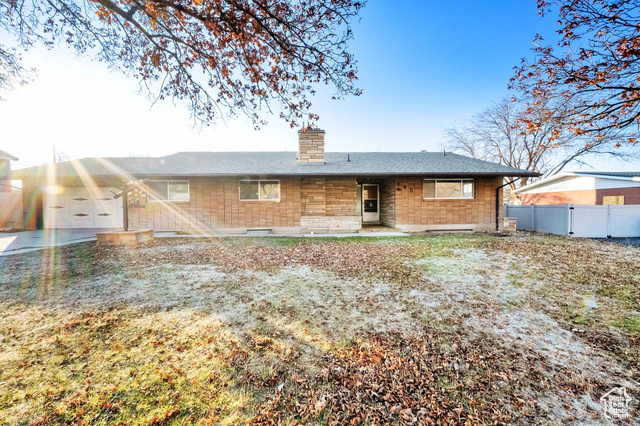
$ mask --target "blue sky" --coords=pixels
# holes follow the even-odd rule
[[[350,45],[359,62],[359,85],[364,91],[363,95],[342,101],[330,101],[331,91],[322,88],[313,103],[321,117],[318,125],[326,131],[327,151],[408,151],[440,149],[444,128],[470,118],[509,94],[508,83],[522,57],[530,57],[533,37],[539,32],[548,40],[553,40],[557,18],[551,15],[541,18],[537,13],[534,0],[456,1],[372,1],[362,10],[362,20],[354,26],[355,38]],[[38,68],[38,76],[34,82],[7,95],[7,101],[0,103],[1,148],[20,158],[15,168],[50,162],[53,143],[73,159],[92,156],[164,155],[179,151],[296,150],[297,133],[276,117],[267,117],[270,123],[257,133],[246,120],[238,120],[206,129],[193,128],[186,108],[167,101],[151,107],[147,99],[137,94],[137,81],[106,69],[105,64],[77,57],[63,46],[50,51],[36,49],[24,55],[27,64]],[[603,169],[640,169],[640,164],[594,161],[593,166]]]

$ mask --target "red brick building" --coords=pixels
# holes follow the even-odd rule
[[[529,204],[558,205],[565,204],[588,205],[603,205],[607,204],[626,205],[640,204],[640,172],[564,172],[539,181],[514,191],[520,198],[522,204]]]
[[[214,152],[180,153],[158,158],[90,158],[16,171],[13,179],[23,179],[25,213],[30,228],[115,228],[121,226],[123,213],[121,200],[114,200],[109,188],[121,188],[123,180],[135,182],[146,178],[139,192],[134,192],[129,203],[128,217],[131,228],[206,234],[225,233],[241,233],[258,229],[276,233],[335,232],[356,232],[367,224],[377,224],[409,231],[438,230],[494,230],[501,217],[501,186],[505,177],[538,176],[536,173],[444,152],[383,153],[361,152],[347,153],[325,152],[324,130],[311,130],[298,134],[298,152]]]

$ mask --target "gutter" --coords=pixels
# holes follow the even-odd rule
[[[267,173],[201,173],[180,174],[146,173],[142,173],[133,171],[127,174],[136,177],[171,178],[187,179],[192,178],[221,177],[275,178],[282,177],[292,178],[295,177],[315,177],[319,178],[326,177],[395,177],[424,177],[455,178],[466,177],[470,178],[477,177],[498,177],[505,176],[505,172],[490,173],[486,172],[480,172],[476,173],[470,172],[411,172],[399,173],[389,172],[371,173],[367,172],[361,173],[357,172],[313,173],[275,173],[271,172]],[[122,175],[112,174],[96,174],[88,173],[95,178],[116,178],[120,179]],[[509,174],[509,176],[528,177],[539,177],[539,173],[532,172],[528,173]],[[30,179],[37,176],[14,174],[11,179],[21,180]],[[77,175],[57,175],[56,178],[77,178]]]

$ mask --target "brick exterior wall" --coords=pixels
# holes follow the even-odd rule
[[[242,232],[248,228],[288,228],[290,232],[322,232],[355,231],[361,227],[361,218],[356,216],[357,193],[356,188],[357,182],[380,184],[381,208],[381,222],[385,225],[410,230],[437,229],[461,229],[492,230],[495,226],[495,188],[502,183],[502,178],[479,178],[475,180],[475,198],[471,200],[422,200],[422,177],[410,178],[364,179],[359,181],[349,178],[281,178],[281,202],[253,201],[238,201],[238,178],[202,178],[190,179],[190,202],[175,202],[167,203],[147,202],[145,207],[131,207],[130,212],[130,222],[133,229],[153,228],[158,231],[182,231],[192,233],[215,231]]]
[[[300,131],[298,133],[298,163],[324,163],[325,159],[324,155],[325,149],[325,143],[324,139],[325,133],[323,130],[312,129],[304,132]]]
[[[602,189],[596,191],[596,205],[603,205],[603,197],[608,196],[624,196],[624,205],[636,205],[640,204],[640,187],[636,187],[634,188],[624,188]]]
[[[580,190],[578,191],[548,192],[549,193],[530,193],[521,195],[521,203],[524,205],[534,204],[551,205],[577,204],[582,205],[594,205],[596,200],[596,190]]]
[[[346,179],[325,179],[325,216],[355,216],[356,212],[357,196],[356,179],[344,178]]]
[[[247,228],[291,228],[300,226],[300,178],[286,178],[280,179],[281,188],[280,201],[239,201],[238,178],[190,178],[190,202],[148,202],[143,206],[130,208],[130,226],[134,229],[152,228],[158,231],[182,231],[190,233],[204,233],[217,230],[235,230],[240,232]]]
[[[376,183],[380,185],[381,224],[410,231],[470,229],[484,231],[495,230],[495,190],[502,182],[501,178],[475,178],[475,198],[468,200],[423,200],[423,177],[409,177],[365,179],[345,178],[303,178],[291,177],[279,179],[281,184],[280,201],[239,201],[239,177],[211,178],[190,178],[190,202],[146,202],[138,206],[130,206],[130,229],[154,229],[158,231],[179,231],[196,234],[219,233],[244,233],[249,228],[272,228],[274,233],[299,233],[313,230],[319,232],[357,231],[361,226],[361,216],[356,216],[358,198],[357,183]],[[25,203],[25,209],[35,203]],[[35,190],[26,193],[38,195]]]
[[[325,204],[325,178],[303,178],[301,181],[301,216],[324,216],[326,211]]]
[[[361,228],[361,217],[356,216],[357,194],[357,179],[349,178],[303,178],[300,185],[301,201],[301,226],[303,232],[354,232]]]
[[[380,183],[380,199],[381,197],[380,206],[380,220],[382,225],[391,227],[395,227],[396,223],[396,193],[394,184],[396,180],[392,179],[383,179]]]
[[[301,226],[303,234],[312,232],[319,233],[346,232],[356,232],[362,227],[361,222],[361,217],[353,216],[301,216]]]
[[[616,188],[610,189],[569,191],[538,193],[529,193],[520,195],[522,204],[563,205],[565,204],[588,205],[603,205],[603,196],[624,196],[624,204],[629,205],[640,204],[640,187],[634,188]]]
[[[8,193],[12,193],[11,182],[11,167],[10,160],[6,159],[0,159],[0,192]]]
[[[396,227],[409,230],[432,229],[468,229],[488,231],[495,230],[496,219],[495,214],[496,188],[502,184],[503,178],[475,178],[475,199],[463,200],[439,200],[423,199],[423,177],[418,178],[395,178],[396,206]],[[502,205],[498,210],[500,224],[502,221]],[[502,200],[502,189],[498,198]]]
[[[357,194],[356,187],[356,179],[303,178],[301,181],[301,216],[354,216],[356,213]]]
[[[0,192],[0,217],[0,230],[4,230],[6,231],[20,229],[23,227],[23,214],[22,194],[19,192]]]

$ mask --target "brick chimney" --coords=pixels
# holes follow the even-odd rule
[[[325,132],[326,131],[318,129],[311,129],[304,131],[298,131],[298,140],[299,144],[298,151],[298,163],[316,163],[325,164],[324,150],[325,146],[324,142]]]

